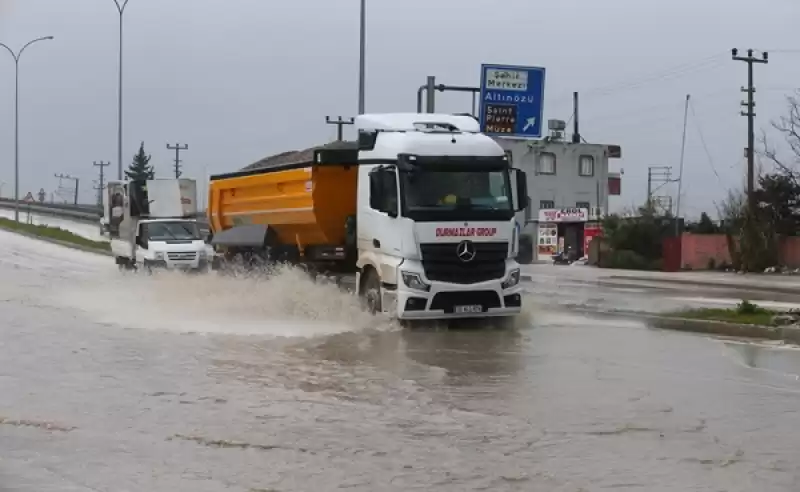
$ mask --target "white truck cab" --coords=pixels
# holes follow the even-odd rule
[[[356,284],[372,309],[386,312],[402,320],[501,317],[513,316],[521,312],[522,298],[519,264],[515,261],[519,238],[514,215],[528,206],[527,183],[524,172],[513,168],[504,150],[491,138],[481,133],[477,122],[469,116],[412,113],[361,115],[354,120],[359,133],[358,151],[357,266]]]
[[[196,219],[196,183],[191,179],[155,179],[146,181],[132,181],[118,186],[119,183],[109,183],[109,193],[119,195],[108,199],[110,209],[107,213],[112,254],[120,268],[134,269],[143,268],[147,269],[160,268],[186,270],[206,270],[209,264],[208,249]]]

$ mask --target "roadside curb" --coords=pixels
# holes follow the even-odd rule
[[[1,230],[16,234],[33,239],[50,243],[73,249],[105,256],[112,256],[111,252],[77,244],[52,238],[37,235],[26,232],[0,226],[0,230]]]
[[[626,317],[646,320],[651,327],[659,329],[731,337],[774,340],[800,345],[800,327],[791,326],[779,327],[735,323],[720,321],[673,317],[634,311],[603,311],[585,308],[570,309],[587,314],[598,314],[610,317]]]
[[[620,275],[610,275],[605,279],[622,280],[630,280],[644,282],[678,284],[726,289],[746,290],[777,293],[795,295],[800,295],[800,283],[795,287],[790,287],[773,285],[740,284],[735,282],[727,283],[717,281],[713,282],[707,281],[686,279],[641,277]]]

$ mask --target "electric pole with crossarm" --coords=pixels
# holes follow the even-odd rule
[[[181,168],[180,151],[184,150],[188,150],[188,144],[184,144],[176,143],[176,145],[172,146],[169,144],[166,145],[166,148],[170,150],[175,150],[174,170],[176,179],[181,177]]]
[[[751,213],[755,212],[756,206],[754,192],[755,181],[754,170],[754,143],[755,139],[754,134],[755,103],[754,98],[755,89],[754,85],[753,66],[755,63],[768,64],[768,53],[763,51],[761,59],[753,56],[754,49],[747,49],[747,56],[738,56],[738,49],[735,48],[731,50],[733,60],[747,62],[748,70],[748,83],[747,87],[742,87],[740,91],[748,93],[747,101],[744,101],[740,104],[747,109],[741,112],[741,116],[747,116],[748,122],[748,144],[745,152],[747,159],[747,188],[748,206]]]

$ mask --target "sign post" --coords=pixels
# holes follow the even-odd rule
[[[35,200],[32,193],[28,192],[26,196],[25,196],[23,200],[27,205],[27,222],[28,224],[32,224],[31,208],[31,204],[35,202]]]
[[[540,67],[531,67],[483,64],[481,69],[480,114],[479,118],[481,131],[489,136],[528,139],[542,137],[543,121],[543,105],[545,81],[545,69]]]

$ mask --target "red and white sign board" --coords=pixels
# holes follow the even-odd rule
[[[31,203],[35,202],[35,200],[32,193],[30,192],[28,192],[26,196],[23,199],[23,201],[27,203]]]
[[[564,208],[562,209],[543,209],[539,211],[539,222],[583,222],[588,221],[589,216],[588,209],[584,208]]]

